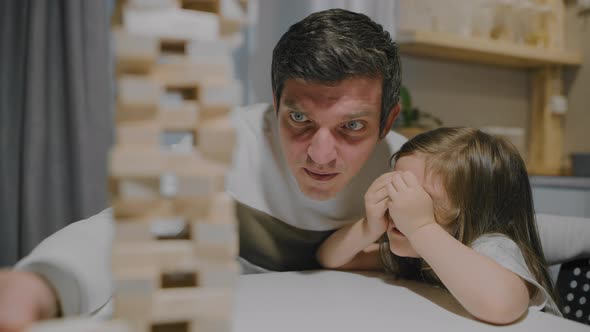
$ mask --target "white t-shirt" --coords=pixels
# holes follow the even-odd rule
[[[342,191],[328,201],[317,201],[310,199],[301,193],[284,157],[279,138],[279,126],[275,112],[270,104],[257,104],[238,109],[232,115],[232,119],[237,129],[237,144],[233,159],[233,167],[227,179],[226,189],[237,201],[267,214],[297,228],[312,231],[324,231],[336,229],[356,221],[364,216],[364,194],[375,179],[392,168],[389,163],[390,157],[405,143],[406,138],[392,131],[376,145],[375,149],[361,170]]]
[[[545,309],[545,311],[560,316],[562,316],[556,304],[549,295],[546,289],[541,286],[530,271],[527,265],[520,249],[514,241],[502,234],[487,234],[476,239],[471,246],[475,251],[490,258],[509,270],[513,272],[537,288],[536,294],[530,299],[529,308],[537,310],[541,310]]]

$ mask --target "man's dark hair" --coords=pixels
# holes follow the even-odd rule
[[[314,13],[289,28],[276,45],[273,52],[271,75],[273,92],[278,106],[285,81],[289,79],[297,79],[330,85],[351,77],[374,77],[383,79],[380,124],[380,133],[384,129],[390,110],[398,103],[401,83],[401,71],[397,45],[393,41],[388,32],[381,26],[365,15],[341,9],[331,9]]]

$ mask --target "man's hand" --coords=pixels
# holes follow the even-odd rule
[[[51,318],[57,315],[58,309],[57,298],[53,290],[45,280],[39,276],[33,273],[8,270],[0,270],[0,332],[6,332],[21,331],[36,320]]]
[[[365,202],[366,218],[370,233],[378,237],[382,235],[387,230],[389,219],[386,214],[390,200],[387,188],[387,185],[391,183],[392,179],[392,172],[390,172],[382,175],[374,181],[367,191],[364,197]]]
[[[423,188],[413,173],[409,172],[393,172],[391,182],[386,185],[388,195],[391,199],[388,204],[389,213],[396,227],[408,238],[419,228],[431,223],[435,223],[433,203],[431,197]]]

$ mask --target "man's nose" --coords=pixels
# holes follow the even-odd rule
[[[336,159],[337,154],[336,149],[336,144],[335,139],[329,129],[320,128],[314,135],[308,148],[308,154],[314,163],[321,165],[327,164]]]

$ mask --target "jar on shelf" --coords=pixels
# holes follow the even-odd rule
[[[514,0],[496,0],[494,8],[494,22],[493,27],[491,33],[491,37],[494,39],[506,41],[513,42],[515,38],[514,36],[515,24],[515,9]]]
[[[473,37],[485,38],[487,39],[491,38],[491,34],[494,24],[495,4],[495,0],[474,0],[473,12],[471,26],[471,33]]]
[[[432,21],[433,23],[432,17],[431,4],[432,0],[398,0],[398,12],[397,17],[399,21],[399,30],[422,31],[433,31]]]
[[[436,31],[460,36],[469,37],[472,35],[472,24],[473,14],[477,1],[467,0],[455,0],[435,1],[437,0],[431,2],[433,17],[433,26]]]

